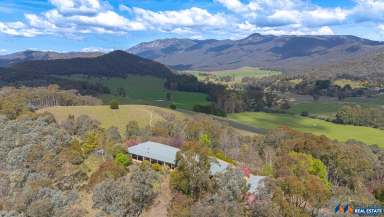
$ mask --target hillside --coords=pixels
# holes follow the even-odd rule
[[[44,112],[49,112],[53,114],[58,122],[61,122],[68,118],[69,115],[75,115],[75,117],[82,115],[87,115],[94,119],[98,120],[103,128],[108,128],[114,126],[120,129],[121,133],[124,133],[125,128],[126,124],[130,121],[137,121],[141,127],[156,123],[158,121],[163,119],[161,115],[165,112],[175,114],[177,118],[182,119],[186,117],[185,114],[168,109],[158,107],[142,105],[120,105],[120,108],[117,110],[112,110],[107,106],[62,106],[45,108],[38,111],[41,113]]]
[[[102,55],[104,53],[98,52],[74,52],[62,53],[50,51],[41,51],[25,50],[27,51],[23,51],[0,56],[0,67],[7,67],[11,65],[19,63],[28,61],[41,60],[46,60],[65,59],[95,57]]]
[[[211,103],[207,99],[209,96],[203,93],[168,90],[163,86],[167,79],[150,76],[143,76],[130,74],[123,78],[121,77],[103,77],[79,75],[65,76],[60,76],[59,78],[68,81],[65,83],[82,82],[95,85],[101,84],[110,90],[110,92],[99,94],[98,97],[102,99],[105,104],[109,104],[112,99],[118,100],[122,104],[136,104],[153,105],[165,107],[169,107],[170,104],[175,104],[179,108],[192,110],[194,105],[203,105]],[[167,94],[169,95],[169,99],[167,99]]]
[[[111,110],[109,106],[60,106],[44,108],[37,111],[39,113],[49,112],[53,114],[56,120],[60,123],[68,118],[69,115],[73,115],[76,117],[83,115],[87,115],[93,119],[98,120],[103,128],[108,128],[114,126],[118,128],[122,134],[124,134],[126,125],[130,121],[137,121],[141,128],[143,127],[155,124],[156,122],[164,120],[163,114],[174,114],[178,121],[182,121],[187,118],[190,118],[198,114],[190,111],[177,111],[159,107],[146,105],[120,105],[119,110]],[[211,117],[214,119],[231,126],[242,135],[248,135],[252,136],[258,134],[253,127],[248,127],[245,125],[229,121],[227,119]]]
[[[121,51],[114,51],[112,52],[98,57],[90,58],[79,58],[67,59],[47,60],[29,61],[16,64],[3,70],[1,74],[0,79],[8,81],[14,81],[38,79],[42,79],[54,75],[63,75],[82,74],[98,76],[126,76],[127,74],[150,75],[157,77],[165,77],[173,73],[167,67],[159,63],[149,60]]]
[[[256,127],[261,127],[267,129],[272,129],[282,127],[286,127],[303,132],[319,135],[324,135],[332,139],[336,139],[343,142],[347,141],[351,139],[358,141],[361,141],[367,144],[376,144],[384,147],[383,139],[384,137],[384,131],[368,127],[364,127],[347,125],[336,124],[321,120],[297,116],[281,114],[276,114],[260,112],[245,112],[243,113],[230,114],[229,118],[236,121]]]
[[[334,64],[354,58],[358,58],[377,53],[382,52],[384,48],[384,43],[360,38],[353,36],[280,36],[253,34],[246,38],[238,40],[203,40],[181,39],[172,39],[158,40],[140,44],[129,49],[128,52],[147,58],[155,60],[177,69],[188,70],[212,70],[233,69],[245,66],[274,69],[287,72],[304,71],[319,67],[325,65]]]

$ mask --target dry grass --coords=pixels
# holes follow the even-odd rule
[[[94,119],[98,120],[103,128],[108,128],[112,126],[119,128],[121,132],[124,132],[126,124],[130,121],[136,121],[139,123],[140,127],[144,127],[163,119],[162,114],[167,113],[171,113],[176,115],[176,117],[181,119],[187,117],[187,115],[181,112],[176,111],[164,108],[157,107],[144,105],[120,105],[120,108],[117,110],[113,110],[108,106],[62,106],[46,108],[40,110],[37,112],[49,112],[53,114],[58,122],[60,123],[66,119],[69,115],[73,115],[77,117],[81,115],[87,115]]]

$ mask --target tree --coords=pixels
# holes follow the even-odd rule
[[[209,177],[210,177],[210,161],[208,157],[204,155],[198,154],[192,151],[182,151],[177,153],[177,168],[172,172],[171,177],[171,184],[175,189],[180,191],[186,194],[191,196],[194,200],[198,200],[203,193],[210,190],[212,187],[212,182]]]
[[[382,202],[384,202],[384,184],[381,184],[381,185],[374,189],[374,195],[376,199]]]
[[[140,130],[139,125],[137,121],[132,121],[128,122],[128,123],[126,127],[125,135],[126,139],[129,139],[134,138],[140,135]]]
[[[140,169],[137,169],[133,171],[130,177],[122,177],[116,180],[110,179],[98,184],[93,191],[93,197],[94,207],[102,210],[108,214],[121,217],[138,217],[146,206],[149,206],[156,194],[154,186],[158,180],[158,174],[149,168],[144,170]]]
[[[172,105],[171,103],[169,107],[173,110],[176,110],[177,107],[176,106],[173,102]]]
[[[282,206],[284,202],[290,204],[295,207],[302,210],[302,212],[306,212],[306,210],[311,210],[311,214],[314,216],[318,214],[319,209],[325,205],[331,196],[331,185],[328,181],[327,176],[327,167],[319,160],[314,158],[310,155],[296,152],[289,152],[289,153],[280,157],[275,163],[274,173],[276,178],[278,179],[278,186],[282,191],[284,196],[280,199],[280,203]]]
[[[120,152],[116,154],[115,159],[118,163],[125,167],[129,166],[132,162],[132,161],[131,157],[126,154],[125,154],[121,152]]]
[[[114,110],[119,109],[119,105],[118,101],[114,100],[113,99],[110,103],[110,108]]]
[[[120,143],[122,138],[121,137],[120,133],[118,129],[119,128],[113,127],[111,127],[107,129],[105,133],[106,138],[107,142],[108,143],[113,144]]]
[[[172,96],[171,92],[167,92],[166,95],[166,101],[171,101],[172,100]]]
[[[124,88],[120,87],[118,89],[117,87],[117,92],[118,96],[125,97],[126,96],[126,92]]]

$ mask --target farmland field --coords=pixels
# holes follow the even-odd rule
[[[305,101],[301,102],[299,101],[292,104],[288,112],[295,114],[299,114],[302,112],[308,112],[309,114],[322,115],[330,117],[335,115],[344,105],[359,105],[363,107],[372,107],[377,108],[379,107],[384,108],[384,95],[380,95],[382,96],[377,96],[369,98],[363,97],[352,97],[344,99],[343,101],[331,100],[320,98],[320,100],[316,102],[314,101]]]
[[[77,117],[81,115],[87,115],[93,119],[98,120],[103,128],[108,128],[112,126],[116,127],[124,134],[126,125],[130,121],[137,121],[141,127],[145,127],[151,124],[155,124],[158,120],[163,120],[162,114],[171,113],[175,115],[177,119],[182,120],[186,118],[191,117],[197,113],[186,110],[177,111],[154,106],[144,105],[120,105],[118,110],[113,110],[108,106],[102,105],[100,106],[63,106],[49,107],[38,110],[39,113],[47,112],[52,113],[59,123],[67,119],[69,115],[73,115]],[[236,131],[243,135],[252,136],[258,134],[251,130],[250,132],[246,125],[237,124],[233,125]],[[218,120],[222,121],[219,117]]]
[[[256,127],[271,129],[285,126],[299,131],[311,133],[319,135],[324,135],[330,138],[345,141],[349,139],[357,140],[369,144],[377,144],[384,147],[384,131],[382,130],[366,127],[346,125],[341,125],[321,120],[302,117],[293,115],[275,114],[259,112],[246,112],[244,113],[230,114],[229,118],[236,121]]]
[[[230,70],[215,71],[211,72],[195,71],[188,71],[186,72],[194,75],[200,80],[204,80],[208,78],[209,80],[219,82],[221,78],[228,77],[232,77],[233,79],[230,83],[241,83],[241,80],[245,77],[259,78],[269,76],[282,74],[278,71],[267,70],[251,67],[242,67],[242,68]]]
[[[66,119],[69,115],[73,115],[77,117],[81,115],[87,115],[94,119],[98,120],[103,128],[108,128],[112,126],[119,128],[121,132],[124,132],[126,124],[130,121],[137,121],[141,127],[147,126],[151,123],[153,124],[157,121],[162,120],[161,114],[166,112],[175,114],[179,118],[184,118],[186,114],[168,109],[153,106],[141,105],[120,105],[118,110],[113,110],[108,106],[64,106],[50,107],[39,110],[39,112],[49,112],[53,114],[58,122],[60,123]]]
[[[150,76],[129,75],[125,78],[117,78],[119,77],[108,78],[88,77],[81,75],[75,75],[71,76],[59,77],[62,78],[89,82],[92,83],[100,83],[107,87],[111,90],[111,94],[105,94],[100,96],[104,103],[108,104],[112,99],[116,99],[122,104],[145,104],[161,106],[167,106],[171,103],[165,100],[167,92],[171,93],[172,101],[179,108],[187,109],[191,110],[195,104],[208,104],[207,98],[207,94],[193,92],[173,91],[167,90],[163,87],[166,80]],[[123,88],[125,92],[125,96],[118,96],[118,88]]]

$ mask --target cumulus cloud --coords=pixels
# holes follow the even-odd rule
[[[218,14],[210,14],[207,10],[195,7],[188,9],[176,11],[164,11],[156,12],[135,7],[130,10],[134,17],[139,21],[145,23],[154,27],[158,27],[160,26],[164,27],[173,26],[222,26],[227,24],[225,16]]]
[[[57,9],[59,11],[63,14],[94,14],[102,10],[102,6],[99,0],[49,0]]]
[[[193,7],[176,10],[164,10],[156,11],[122,4],[115,8],[109,4],[107,0],[48,0],[55,8],[39,14],[25,13],[25,19],[15,22],[0,22],[0,32],[7,35],[29,37],[51,34],[64,35],[72,37],[81,37],[85,34],[126,34],[133,31],[164,32],[189,37],[201,38],[207,35],[230,38],[241,37],[257,32],[267,34],[295,34],[299,35],[308,34],[334,34],[332,27],[338,25],[363,22],[367,21],[374,22],[380,30],[384,22],[384,0],[355,0],[355,6],[351,8],[334,7],[330,8],[322,7],[306,0],[213,0],[216,6],[220,6],[218,11],[213,12],[203,8]]]
[[[31,28],[19,21],[15,22],[9,22],[3,23],[5,22],[0,22],[0,33],[2,33],[13,36],[33,37],[41,34],[41,32],[34,28]]]

